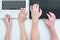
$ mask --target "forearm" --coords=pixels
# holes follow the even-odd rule
[[[39,40],[39,33],[38,26],[38,22],[34,22],[33,20],[32,25],[31,36],[31,40]]]
[[[7,29],[6,31],[5,40],[10,40],[10,29]]]
[[[27,37],[25,29],[25,25],[24,24],[20,24],[21,34],[21,40],[27,40]]]
[[[56,32],[54,28],[50,28],[51,36],[51,40],[58,40],[58,38]]]

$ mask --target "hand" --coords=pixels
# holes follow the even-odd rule
[[[54,13],[49,12],[49,14],[47,14],[48,18],[49,19],[45,19],[45,17],[43,20],[48,27],[49,28],[53,28],[55,23],[56,17],[54,14]]]
[[[26,19],[27,15],[27,13],[25,9],[23,8],[21,8],[21,9],[18,16],[19,23],[24,23]]]
[[[43,10],[39,9],[39,5],[37,4],[32,5],[34,6],[30,6],[31,14],[33,22],[34,21],[38,21],[39,17],[42,15],[42,11]]]
[[[4,17],[4,21],[7,27],[7,29],[10,29],[12,21],[11,20],[10,15],[6,14]]]

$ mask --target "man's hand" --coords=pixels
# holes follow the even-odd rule
[[[39,9],[39,5],[37,4],[32,5],[34,6],[30,6],[31,14],[33,22],[34,21],[38,21],[39,17],[42,15],[42,11],[43,10]]]
[[[12,21],[11,20],[10,15],[6,14],[4,17],[4,21],[6,25],[7,30],[6,31],[5,39],[3,40],[10,40],[10,33],[11,25]]]
[[[56,15],[55,17],[54,13],[49,12],[49,14],[47,14],[48,18],[49,19],[45,19],[45,17],[43,20],[48,27],[49,28],[55,27],[54,26],[56,18]]]
[[[42,15],[42,11],[43,10],[39,9],[39,5],[37,4],[32,5],[34,6],[30,6],[31,13],[32,19],[32,27],[31,36],[31,40],[39,40],[40,34],[39,35],[38,24],[38,20],[41,15]]]
[[[6,14],[4,17],[4,21],[7,27],[7,29],[10,29],[12,21],[11,20],[10,15]]]
[[[49,19],[43,19],[45,23],[48,27],[50,29],[51,35],[51,40],[58,40],[58,38],[54,27],[55,23],[56,17],[54,14],[54,13],[49,12],[49,14],[47,14],[47,15]]]
[[[27,13],[25,9],[23,8],[22,7],[18,16],[19,23],[24,23],[26,19]]]
[[[21,40],[27,40],[27,35],[26,34],[24,22],[25,22],[27,14],[26,10],[23,8],[22,7],[19,13],[18,18],[20,25],[21,36]]]

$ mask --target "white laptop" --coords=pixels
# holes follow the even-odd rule
[[[20,8],[26,8],[27,11],[29,11],[29,0],[0,0],[0,19],[3,18],[3,17],[5,14],[10,14],[11,15],[11,18],[13,18],[16,19],[18,17],[18,14],[20,10]],[[29,18],[29,14],[28,15],[27,18]],[[29,13],[29,12],[28,13]]]

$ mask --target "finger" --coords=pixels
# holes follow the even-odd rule
[[[34,4],[33,7],[34,8],[40,7],[39,6],[38,4]]]
[[[27,16],[27,12],[23,13],[26,15],[24,16]]]
[[[40,13],[42,16],[42,10],[40,8]]]
[[[27,15],[27,12],[25,8],[23,10],[23,14],[26,15]]]
[[[24,10],[25,12],[25,8],[21,8],[20,13],[22,12],[22,14]]]
[[[5,17],[6,19],[8,16],[8,14],[6,14]]]
[[[50,15],[53,19],[54,17],[53,13],[49,12]]]
[[[9,14],[6,14],[6,16],[5,20],[8,21],[9,21]]]
[[[48,19],[51,19],[51,16],[49,14],[45,14],[48,16]]]
[[[3,19],[5,22],[5,18],[7,21],[7,14],[6,14]]]
[[[33,6],[30,6],[30,10],[32,11],[33,10]]]
[[[5,18],[8,22],[8,16],[10,15],[6,14],[5,17]]]
[[[26,9],[23,9],[21,13],[22,15],[26,16],[27,14],[27,13]]]
[[[22,7],[21,10],[23,9]]]
[[[8,20],[10,23],[10,15],[8,15]]]
[[[23,8],[21,8],[21,12],[24,11],[26,10]]]
[[[19,13],[19,15],[23,13],[23,9],[22,7]]]
[[[36,4],[33,5],[33,10],[36,10]]]
[[[52,18],[56,18],[55,14],[51,12],[49,12]]]
[[[6,14],[7,17],[9,17],[9,14]]]
[[[39,4],[36,4],[36,8],[39,9]]]
[[[6,16],[6,14],[4,17],[5,20]]]
[[[24,8],[21,10],[26,11],[26,9]]]
[[[36,7],[35,3],[33,6],[33,9],[37,8]]]
[[[20,13],[19,11],[18,17],[19,19]]]
[[[8,22],[12,23],[10,22],[12,21],[10,15],[8,15]]]
[[[6,14],[7,20],[9,20],[9,14]]]

